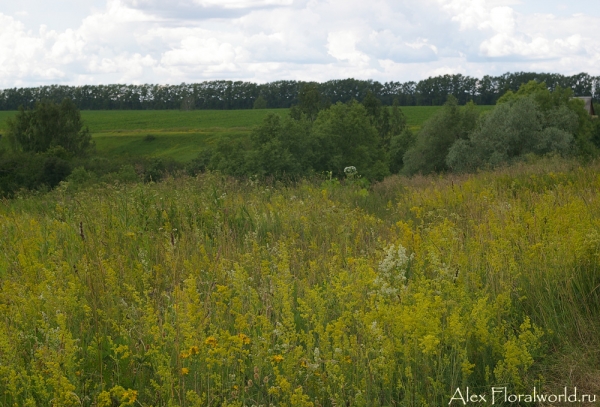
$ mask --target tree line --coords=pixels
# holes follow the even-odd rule
[[[448,95],[443,107],[415,134],[407,127],[405,117],[397,102],[391,107],[386,106],[370,91],[360,103],[354,99],[348,102],[331,104],[323,100],[316,85],[303,88],[299,95],[299,104],[292,107],[287,116],[282,117],[274,113],[269,114],[261,125],[255,128],[250,139],[220,139],[215,147],[206,150],[191,164],[197,171],[212,170],[239,177],[301,178],[308,175],[325,173],[338,178],[347,177],[350,170],[353,178],[359,174],[369,181],[381,180],[388,175],[400,173],[406,175],[452,172],[469,172],[484,168],[488,169],[518,161],[528,156],[553,154],[565,156],[593,157],[598,155],[600,144],[600,121],[591,117],[584,108],[583,100],[573,99],[573,89],[558,86],[551,92],[547,84],[533,80],[519,86],[518,90],[505,92],[490,112],[482,115],[472,101],[461,107],[456,96]]]
[[[148,157],[133,161],[100,156],[94,153],[94,144],[74,102],[66,98],[59,104],[49,101],[36,102],[34,109],[20,107],[16,116],[9,119],[7,137],[11,150],[0,149],[0,196],[13,196],[21,189],[51,189],[67,179],[69,186],[86,185],[97,181],[114,182],[157,181],[165,174],[186,171],[191,175],[210,170],[236,177],[266,179],[291,180],[324,175],[331,179],[351,179],[365,185],[372,181],[378,181],[391,174],[411,175],[450,172],[469,172],[513,163],[529,156],[550,154],[591,158],[600,155],[600,120],[589,115],[582,100],[573,98],[573,89],[557,86],[552,92],[546,83],[533,80],[503,94],[491,111],[481,114],[472,101],[460,106],[456,96],[448,95],[445,104],[415,133],[411,132],[397,99],[388,107],[371,91],[360,102],[353,98],[343,104],[340,100],[334,104],[320,93],[318,84],[303,85],[298,94],[298,102],[285,114],[270,112],[248,138],[231,139],[222,136],[214,146],[207,147],[187,166]]]
[[[113,110],[214,109],[218,110],[264,108],[289,108],[298,104],[301,91],[307,86],[316,87],[324,102],[329,104],[346,103],[352,100],[363,100],[370,92],[387,107],[395,103],[400,106],[420,106],[443,105],[451,94],[461,106],[470,101],[480,105],[493,105],[507,91],[517,91],[521,85],[531,81],[544,82],[551,92],[558,87],[572,89],[574,94],[580,96],[593,96],[596,101],[600,101],[600,76],[593,77],[585,73],[568,76],[552,73],[517,72],[494,76],[487,75],[480,79],[459,74],[432,77],[416,82],[381,82],[370,80],[344,79],[327,81],[322,83],[284,80],[261,84],[251,82],[218,80],[199,83],[172,85],[145,84],[139,85],[128,85],[124,84],[75,86],[57,85],[23,88],[0,89],[0,110],[16,110],[20,107],[33,108],[36,102],[42,100],[60,103],[65,99],[70,99],[80,110]]]

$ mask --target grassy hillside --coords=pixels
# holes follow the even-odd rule
[[[247,136],[253,127],[259,124],[267,114],[274,112],[283,115],[288,114],[288,109],[266,109],[262,110],[227,110],[209,111],[205,110],[187,111],[166,110],[152,111],[82,111],[82,118],[91,131],[99,152],[114,155],[147,155],[159,157],[169,157],[185,163],[196,157],[198,153],[208,145],[213,144],[220,137],[226,136],[234,138]],[[417,131],[424,121],[433,115],[440,107],[417,106],[419,107],[402,107],[410,128]],[[6,133],[6,119],[16,113],[0,111],[0,134]],[[489,110],[493,106],[479,106],[482,111]],[[0,139],[0,146],[6,145],[6,140]],[[154,137],[147,138],[148,134]]]
[[[6,201],[0,210],[0,405],[112,406],[116,405],[193,406],[424,406],[446,406],[457,388],[490,396],[491,386],[507,386],[509,393],[563,394],[563,386],[576,387],[578,394],[600,394],[598,339],[600,335],[600,166],[553,160],[470,176],[419,178],[392,177],[368,190],[335,182],[306,182],[289,187],[240,182],[210,174],[147,185],[111,185],[70,195],[60,188],[46,195]]]

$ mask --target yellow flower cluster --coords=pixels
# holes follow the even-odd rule
[[[600,296],[596,271],[600,264],[600,167],[556,159],[470,176],[390,178],[364,191],[332,182],[304,181],[292,186],[250,185],[214,174],[135,186],[109,185],[70,196],[63,190],[4,202],[0,207],[0,390],[4,405],[190,405],[281,405],[309,407],[319,405],[447,405],[452,388],[503,384],[517,391],[541,383],[539,371],[551,371],[558,381],[561,368],[545,365],[561,357],[543,358],[550,331],[557,349],[573,349],[600,336],[596,322]],[[595,367],[593,357],[582,360],[566,380],[577,380]]]

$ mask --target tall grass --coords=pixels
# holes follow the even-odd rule
[[[82,405],[225,406],[258,405],[319,406],[444,406],[459,385],[483,392],[496,384],[521,392],[535,387],[552,391],[572,384],[582,392],[599,392],[597,341],[599,334],[600,274],[598,270],[600,211],[598,164],[580,167],[578,163],[554,159],[471,176],[391,178],[367,190],[351,183],[303,181],[293,186],[237,181],[213,174],[143,185],[110,185],[69,195],[66,186],[43,196],[24,196],[0,205],[0,405]]]

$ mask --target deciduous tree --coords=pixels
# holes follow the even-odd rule
[[[62,103],[58,104],[50,102],[37,102],[34,109],[25,109],[21,107],[15,117],[8,120],[8,136],[14,150],[38,153],[44,152],[54,147],[61,147],[69,153],[75,155],[83,155],[93,146],[89,129],[84,127],[79,110],[71,100],[65,98]]]

